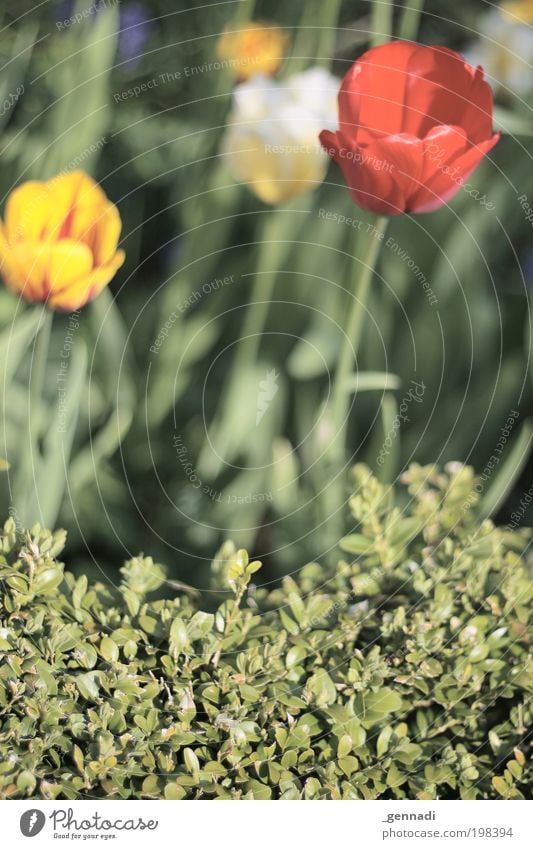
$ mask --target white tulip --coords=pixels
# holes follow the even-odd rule
[[[478,30],[479,38],[465,52],[466,60],[475,66],[479,64],[483,67],[487,78],[493,87],[505,93],[523,96],[533,92],[533,29],[530,24],[505,14],[500,8],[494,8],[478,19]]]
[[[328,159],[317,138],[322,129],[334,129],[337,125],[337,95],[341,81],[323,69],[312,68],[285,80],[275,80],[260,75],[236,87],[232,111],[222,144],[222,154],[234,178],[247,184],[260,199],[269,204],[276,204],[292,199],[322,182],[328,166]]]

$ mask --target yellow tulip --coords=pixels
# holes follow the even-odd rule
[[[275,26],[262,22],[254,22],[238,27],[227,27],[218,41],[217,50],[218,57],[232,69],[236,78],[241,82],[259,74],[270,75],[275,74],[282,64],[288,42],[288,37],[282,30]]]
[[[60,175],[49,181],[28,181],[12,192],[7,201],[4,222],[0,222],[0,265],[2,276],[10,289],[28,301],[43,301],[53,309],[76,310],[97,296],[111,280],[125,260],[124,251],[117,249],[121,228],[121,219],[116,206],[109,201],[101,188],[84,172],[76,171]]]
[[[522,22],[525,23],[533,23],[533,0],[511,0],[502,4],[501,9],[505,15],[516,23]]]

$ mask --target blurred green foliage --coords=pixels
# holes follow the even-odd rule
[[[531,534],[477,523],[473,509],[475,480],[469,467],[411,467],[398,494],[378,482],[363,465],[354,468],[351,511],[358,530],[340,544],[351,555],[331,571],[312,561],[303,567],[297,581],[287,575],[275,590],[261,585],[260,564],[226,542],[211,565],[210,589],[201,592],[165,579],[165,570],[148,556],[130,559],[121,570],[121,586],[74,577],[57,559],[65,542],[65,532],[19,531],[10,518],[0,539],[0,708],[1,798],[96,798],[237,799],[523,799],[531,788],[531,771],[526,762],[527,730],[531,725],[530,582]],[[409,509],[396,508],[409,496]]]

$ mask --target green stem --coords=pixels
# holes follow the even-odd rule
[[[28,403],[28,425],[32,452],[35,450],[40,433],[42,418],[41,412],[43,392],[46,375],[49,348],[53,317],[53,311],[44,306],[42,319],[33,349],[30,373]]]
[[[313,64],[329,69],[332,63],[337,30],[337,24],[342,0],[315,0],[311,2],[307,1],[304,6],[301,18],[295,32],[292,53],[286,64],[286,70],[293,74],[301,71]]]
[[[261,336],[267,317],[276,281],[276,276],[274,272],[262,271],[265,259],[268,255],[268,243],[264,242],[260,245],[258,264],[258,270],[255,275],[248,306],[243,324],[239,343],[232,368],[234,376],[234,381],[238,381],[238,377],[243,364],[254,361],[258,354]]]
[[[417,34],[424,5],[424,0],[406,0],[402,14],[399,30],[399,38],[405,40],[414,40]]]
[[[351,305],[340,355],[335,376],[332,393],[332,422],[334,430],[334,456],[340,460],[344,454],[350,394],[347,389],[348,379],[352,371],[360,345],[363,322],[372,280],[380,250],[388,223],[387,216],[380,216],[370,231],[370,244],[366,255],[363,261],[363,266],[356,293],[352,298]]]
[[[392,32],[393,16],[394,5],[392,0],[373,0],[371,15],[371,40],[372,46],[377,46],[390,40]]]
[[[337,28],[338,20],[342,4],[342,0],[322,0],[321,7],[322,14],[317,21],[319,28],[319,33],[317,49],[318,64],[328,69],[330,68],[334,57],[335,43],[337,35]]]
[[[241,2],[237,4],[237,10],[232,20],[232,24],[234,25],[238,23],[246,23],[252,19],[255,10],[256,0],[241,0]]]
[[[39,462],[38,449],[43,419],[42,404],[53,316],[53,312],[42,306],[42,317],[33,346],[27,400],[27,425],[21,441],[12,493],[12,503],[18,512],[21,523],[28,526],[34,523],[37,518],[32,513],[30,504],[35,488],[35,466]]]
[[[256,359],[263,331],[268,314],[276,281],[276,274],[288,248],[286,242],[291,240],[295,227],[299,228],[301,221],[299,213],[285,208],[267,214],[261,231],[256,270],[232,371],[234,382],[238,382],[240,370],[242,366]]]

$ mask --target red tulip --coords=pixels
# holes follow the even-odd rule
[[[397,215],[403,212],[421,213],[436,210],[446,203],[464,186],[468,177],[500,138],[492,129],[493,97],[481,67],[474,69],[458,54],[446,47],[428,47],[400,41],[395,41],[371,49],[352,65],[342,81],[338,99],[340,128],[335,132],[324,130],[320,135],[321,143],[333,160],[340,165],[353,199],[360,207],[381,214]]]

